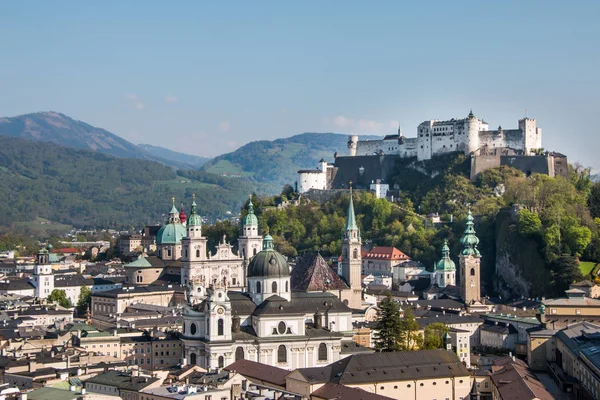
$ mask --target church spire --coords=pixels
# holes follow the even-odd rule
[[[346,226],[345,230],[348,231],[358,231],[358,227],[357,227],[354,209],[353,203],[352,186],[350,186],[350,200],[348,208]]]
[[[476,257],[480,257],[480,253],[477,247],[479,240],[474,229],[474,224],[472,215],[470,209],[467,214],[466,223],[466,227],[463,236],[460,241],[464,247],[461,253],[462,255],[467,256],[472,255]]]

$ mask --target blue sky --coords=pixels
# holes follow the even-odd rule
[[[318,1],[286,2],[200,2],[104,1],[0,2],[0,117],[39,111],[54,110],[109,130],[135,143],[148,143],[194,154],[212,156],[232,150],[249,141],[290,136],[301,132],[392,133],[399,121],[407,137],[415,136],[416,126],[424,120],[467,116],[470,108],[494,127],[514,128],[527,109],[543,129],[544,148],[565,152],[573,160],[600,170],[596,155],[599,144],[597,125],[600,60],[600,2],[528,1],[477,2],[457,1],[398,2]]]

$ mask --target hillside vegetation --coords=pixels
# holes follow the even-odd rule
[[[245,145],[233,152],[219,156],[208,162],[201,169],[217,174],[237,175],[256,182],[267,183],[272,193],[277,193],[284,184],[293,184],[297,179],[297,171],[301,169],[308,169],[315,168],[321,159],[333,163],[335,151],[342,155],[347,153],[347,135],[328,133],[303,133],[289,138],[279,139],[272,141],[256,141]],[[372,136],[364,136],[363,139],[374,139],[380,137]]]
[[[481,174],[475,183],[469,180],[468,159],[461,155],[449,155],[423,163],[416,169],[407,160],[400,160],[393,180],[404,190],[398,204],[392,204],[369,193],[354,191],[355,209],[363,240],[378,245],[394,246],[432,269],[435,261],[439,259],[443,240],[448,238],[452,256],[457,265],[466,214],[470,208],[476,219],[476,227],[482,259],[482,275],[489,294],[497,293],[506,296],[561,296],[568,284],[582,277],[579,267],[579,260],[600,262],[600,216],[590,212],[590,205],[595,202],[600,205],[600,183],[592,184],[587,168],[571,167],[569,179],[536,175],[526,178],[520,171],[507,167],[492,169]],[[327,257],[340,255],[341,235],[345,222],[349,193],[341,194],[324,204],[306,202],[285,208],[273,207],[283,198],[293,198],[297,196],[290,186],[279,196],[254,200],[261,232],[270,232],[279,250],[286,255],[293,256],[306,251],[319,251]],[[431,212],[440,212],[444,223],[435,227],[426,224],[423,215]],[[237,236],[236,227],[221,224],[211,228],[210,233]]]
[[[17,222],[35,221],[38,217],[58,223],[82,227],[94,227],[122,229],[138,228],[144,224],[162,222],[171,205],[171,197],[175,196],[177,207],[181,202],[190,205],[192,193],[196,193],[200,214],[214,218],[225,217],[227,211],[238,211],[250,192],[256,191],[256,186],[237,180],[232,180],[197,171],[177,171],[156,162],[142,160],[117,158],[91,151],[71,149],[50,143],[38,143],[21,139],[2,137],[0,141],[0,225],[18,227],[27,231],[27,224],[13,225]]]

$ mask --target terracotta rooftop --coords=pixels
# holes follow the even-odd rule
[[[521,400],[537,399],[544,400],[549,400],[554,398],[524,362],[520,360],[514,360],[510,357],[505,357],[494,362],[491,378],[502,397],[506,399]]]
[[[393,260],[397,261],[404,260],[410,260],[409,256],[394,247],[380,246],[376,246],[369,250],[362,258],[368,259],[372,259]]]

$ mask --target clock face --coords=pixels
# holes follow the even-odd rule
[[[222,308],[218,308],[217,311],[218,314],[223,314],[224,310]]]

